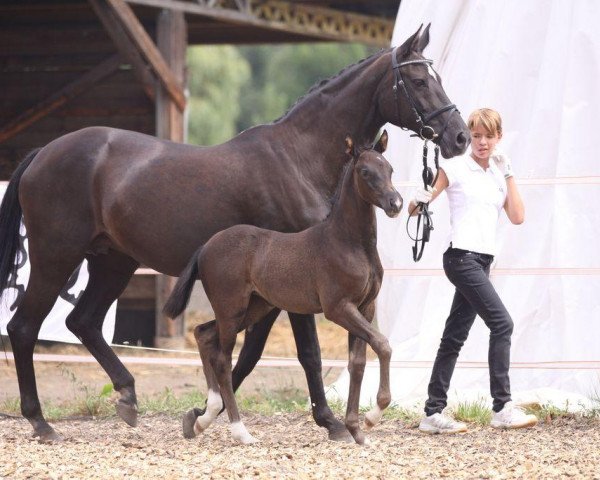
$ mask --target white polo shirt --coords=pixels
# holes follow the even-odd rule
[[[451,237],[452,247],[492,255],[496,255],[496,229],[500,213],[505,203],[507,192],[506,180],[492,159],[489,167],[486,171],[474,161],[469,152],[444,162],[441,166],[448,178],[449,185],[446,189],[450,205]]]

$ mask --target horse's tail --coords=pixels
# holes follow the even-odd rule
[[[182,272],[173,290],[164,306],[163,311],[169,318],[174,318],[180,315],[188,305],[195,281],[198,277],[198,261],[202,248],[201,246],[194,254],[185,268]]]
[[[6,288],[11,274],[16,276],[17,266],[15,259],[19,243],[19,235],[22,213],[22,209],[18,198],[20,181],[23,174],[34,158],[41,149],[39,148],[28,153],[24,159],[18,166],[12,175],[0,207],[0,293]]]

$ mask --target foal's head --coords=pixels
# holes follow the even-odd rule
[[[346,137],[347,152],[353,156],[354,168],[353,174],[354,178],[354,183],[360,195],[365,201],[383,209],[388,216],[393,218],[399,214],[403,204],[403,199],[393,186],[391,178],[393,168],[382,154],[386,150],[388,137],[387,131],[384,131],[379,140],[375,145],[367,149],[358,149],[350,137]]]

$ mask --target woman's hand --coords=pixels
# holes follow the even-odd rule
[[[511,177],[515,174],[513,174],[512,164],[509,156],[499,149],[495,149],[491,156],[494,162],[495,160],[496,165],[506,179],[507,178]]]

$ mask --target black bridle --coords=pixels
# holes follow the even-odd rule
[[[460,113],[455,104],[449,104],[427,114],[422,113],[414,99],[409,92],[401,72],[401,67],[416,64],[425,64],[432,68],[433,61],[429,59],[416,59],[398,62],[396,53],[399,47],[395,47],[392,52],[392,67],[394,75],[394,83],[393,88],[398,120],[400,124],[400,100],[398,94],[399,87],[404,93],[416,118],[419,131],[416,135],[424,141],[423,150],[423,169],[422,176],[424,188],[432,187],[438,178],[439,168],[439,144],[435,144],[434,162],[436,169],[435,177],[427,162],[428,151],[427,142],[433,141],[437,138],[442,138],[454,112]],[[433,228],[433,223],[431,219],[432,212],[428,211],[428,203],[419,202],[409,213],[407,224],[407,232],[409,236],[415,243],[412,249],[414,262],[419,261],[422,256],[425,244],[429,241],[430,233]],[[432,119],[448,111],[450,112],[439,135],[429,124]],[[412,237],[408,228],[411,217],[415,209],[419,209],[417,221],[416,237]],[[419,232],[422,223],[422,233],[419,239]],[[408,128],[400,127],[406,130]]]

